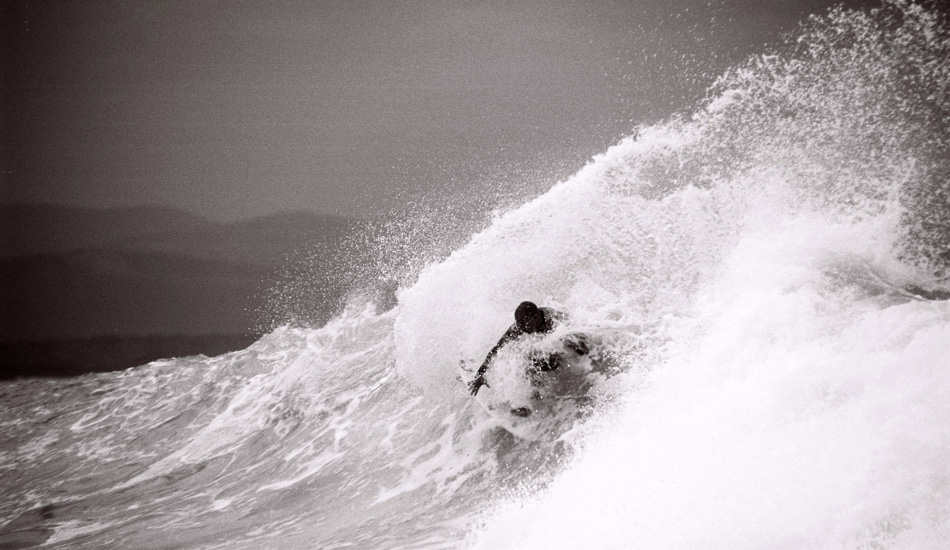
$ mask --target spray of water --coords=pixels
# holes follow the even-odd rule
[[[378,242],[402,245],[390,272],[399,282],[396,307],[383,312],[356,299],[322,329],[278,328],[247,349],[216,358],[169,359],[124,372],[85,377],[71,382],[22,381],[2,386],[0,542],[6,546],[181,548],[455,548],[465,544],[482,548],[943,548],[950,537],[950,336],[948,135],[950,31],[941,12],[898,0],[866,13],[838,10],[809,22],[794,41],[723,74],[694,114],[643,127],[546,192],[492,219],[464,244],[448,248],[385,237]],[[464,365],[478,364],[509,324],[516,304],[527,299],[571,313],[570,324],[535,345],[552,346],[567,332],[584,332],[610,362],[581,396],[528,418],[512,418],[496,406],[530,393],[516,347],[501,354],[477,400],[466,394]],[[582,374],[596,367],[590,357],[577,363]]]

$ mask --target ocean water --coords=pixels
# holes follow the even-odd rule
[[[837,11],[808,23],[789,43],[725,73],[694,110],[635,132],[539,197],[499,216],[448,257],[425,264],[388,312],[357,301],[323,328],[278,328],[248,348],[221,356],[161,360],[131,370],[66,380],[23,380],[0,385],[0,548],[498,548],[945,549],[950,547],[950,125],[950,34],[945,16],[899,0],[872,12]],[[513,308],[525,298],[570,313],[570,324],[531,346],[554,346],[566,332],[585,332],[593,349],[562,374],[578,385],[551,392],[537,405],[519,348],[501,353],[477,399],[465,393],[470,372],[510,323]],[[535,404],[535,414],[520,419],[507,411],[522,402]]]

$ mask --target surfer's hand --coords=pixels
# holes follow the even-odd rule
[[[479,390],[482,385],[488,385],[483,376],[479,374],[474,379],[469,382],[468,387],[470,392],[472,396],[476,396]]]

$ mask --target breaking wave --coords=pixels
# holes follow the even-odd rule
[[[126,372],[92,375],[69,381],[25,380],[1,385],[0,547],[93,548],[581,548],[943,548],[950,537],[950,99],[950,35],[944,15],[901,0],[867,12],[837,10],[807,23],[795,41],[723,74],[694,114],[643,127],[531,202],[500,216],[447,257],[424,267],[388,312],[357,304],[320,329],[280,328],[243,351],[220,356],[162,360]],[[610,360],[578,399],[566,399],[528,418],[512,417],[502,405],[531,390],[519,375],[517,354],[502,355],[477,400],[468,396],[463,381],[510,323],[514,307],[525,298],[570,313],[568,331],[586,333],[598,350],[575,365],[589,380],[598,360]]]

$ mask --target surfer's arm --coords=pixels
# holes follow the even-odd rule
[[[487,371],[492,361],[500,348],[521,334],[521,332],[516,325],[512,325],[505,333],[494,347],[490,350],[481,366],[479,368],[474,379],[468,385],[470,392],[473,396],[477,395],[478,391],[482,385],[488,385],[483,376]]]

